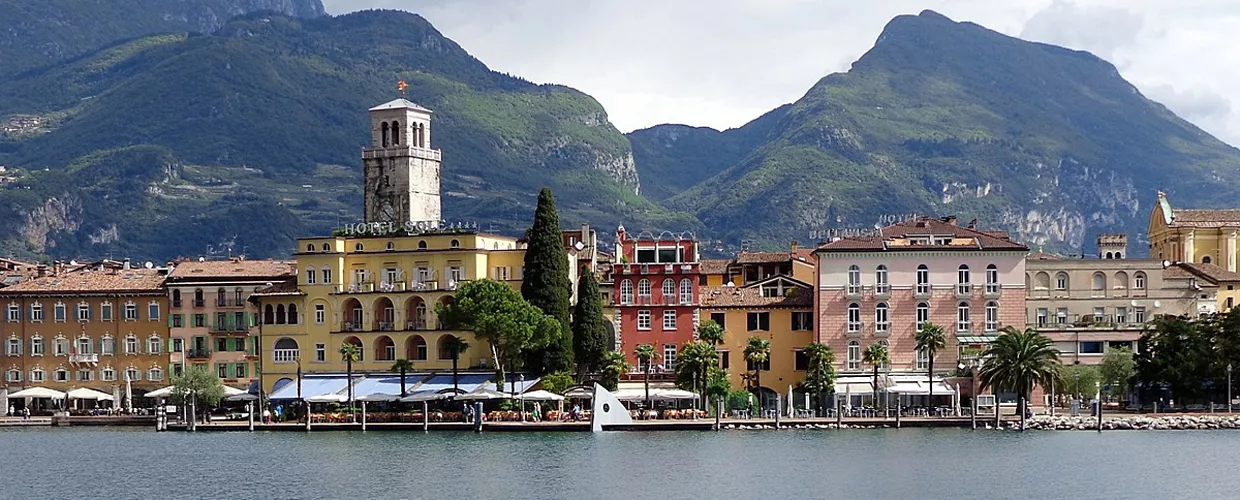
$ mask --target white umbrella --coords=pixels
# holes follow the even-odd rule
[[[146,397],[151,398],[166,398],[172,395],[174,390],[174,386],[169,386],[163,388],[152,391],[146,393]]]
[[[348,400],[346,395],[331,393],[329,394],[318,395],[305,398],[307,402],[314,403],[340,403]]]
[[[105,393],[87,388],[81,388],[68,391],[68,395],[69,399],[84,400],[112,401],[113,397]]]
[[[651,398],[654,399],[672,400],[683,399],[694,399],[698,397],[698,395],[692,392],[680,389],[660,389],[651,391]]]
[[[360,401],[381,402],[388,402],[399,401],[402,399],[400,395],[387,394],[383,393],[374,393],[355,398]]]
[[[568,390],[564,394],[565,398],[582,399],[593,399],[593,389],[582,386]]]
[[[225,400],[237,402],[238,401],[254,401],[258,399],[258,396],[247,392],[242,393],[229,396],[225,397]]]
[[[522,396],[524,400],[531,401],[561,401],[565,399],[565,397],[543,390],[538,390],[523,394]]]
[[[224,386],[223,390],[226,397],[247,393],[246,390],[236,388],[228,386]]]
[[[33,387],[35,388],[26,389],[12,393],[7,396],[10,398],[39,398],[62,399],[66,397],[66,393],[43,387]]]
[[[461,400],[483,400],[506,399],[512,398],[512,396],[506,393],[499,392],[485,387],[481,387],[465,394],[456,395],[454,399]]]
[[[426,391],[421,391],[410,393],[405,397],[400,399],[400,401],[407,402],[422,402],[427,401],[447,399],[450,396],[447,394],[443,394],[433,391],[428,390]]]
[[[126,376],[125,395],[125,406],[127,410],[132,410],[133,401],[131,380]]]

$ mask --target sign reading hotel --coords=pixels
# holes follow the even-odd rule
[[[344,225],[341,231],[345,236],[386,235],[401,233],[412,235],[459,231],[476,231],[479,226],[477,222],[449,222],[445,220],[438,221],[406,221],[402,224],[394,221],[384,222],[362,222]]]

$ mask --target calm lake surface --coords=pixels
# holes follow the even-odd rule
[[[147,430],[55,429],[0,429],[0,499],[117,498],[197,499],[201,498],[324,499],[366,498],[549,499],[862,499],[1234,499],[1240,490],[1240,431],[1094,432],[1008,432],[928,429],[602,433],[365,433],[157,433]]]

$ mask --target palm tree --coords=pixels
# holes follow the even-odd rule
[[[874,342],[863,352],[862,363],[869,364],[873,367],[873,403],[877,408],[878,404],[878,393],[879,389],[878,378],[878,372],[880,367],[890,362],[887,346],[879,342]]]
[[[1025,409],[1028,398],[1035,384],[1046,386],[1062,378],[1062,365],[1053,342],[1030,327],[1022,332],[1008,325],[1000,330],[1001,335],[993,341],[983,354],[987,361],[980,371],[979,376],[983,389],[992,388],[1016,392],[1019,399],[1018,411],[1020,416],[1022,431],[1025,424]]]
[[[677,355],[676,362],[677,381],[681,386],[688,384],[694,393],[701,387],[703,404],[706,404],[706,385],[710,368],[718,366],[718,352],[712,344],[700,340],[686,343]]]
[[[458,382],[458,364],[460,356],[469,348],[469,344],[463,339],[455,335],[447,335],[449,336],[442,340],[443,344],[443,349],[451,354],[454,393],[459,393]]]
[[[915,341],[917,350],[926,353],[928,357],[928,374],[929,392],[928,401],[933,406],[933,385],[934,362],[935,356],[938,350],[946,349],[946,339],[943,328],[932,323],[927,322],[916,332]]]
[[[725,333],[725,329],[712,320],[705,320],[698,328],[698,340],[704,341],[713,346],[721,345],[724,341]]]
[[[357,345],[346,341],[340,348],[339,352],[346,363],[346,367],[348,396],[348,402],[351,408],[353,403],[354,395],[353,390],[352,371],[353,363],[360,360],[361,352],[361,348]]]
[[[407,396],[406,383],[406,375],[408,371],[412,371],[414,367],[413,363],[407,359],[399,359],[393,363],[391,370],[399,372],[401,391],[401,398]]]
[[[823,394],[831,390],[835,379],[834,364],[834,354],[831,348],[824,344],[815,342],[807,345],[803,348],[803,352],[808,362],[806,377],[803,386],[805,390],[814,393],[819,415],[821,415],[821,406]]]
[[[628,361],[624,353],[617,351],[608,351],[604,354],[603,363],[601,369],[602,379],[602,385],[609,390],[616,390],[620,375],[626,373],[631,369],[631,365]]]
[[[653,345],[647,343],[636,346],[635,351],[635,355],[643,369],[643,378],[645,393],[646,407],[650,408],[651,404],[649,386],[649,376],[652,363],[657,359],[658,355]]]
[[[760,373],[765,363],[769,361],[770,355],[770,342],[755,336],[748,339],[744,352],[745,359],[754,368],[754,375],[753,380],[758,403],[757,408],[759,416],[762,410],[762,389],[760,381]]]

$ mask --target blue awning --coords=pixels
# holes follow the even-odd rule
[[[421,384],[417,386],[415,390],[420,391],[450,392],[453,388],[453,377],[450,375],[436,375],[430,377]],[[457,387],[464,392],[469,392],[474,390],[483,384],[492,382],[495,376],[484,374],[461,374],[458,378],[458,382]]]
[[[303,378],[301,382],[301,395],[302,399],[317,396],[340,393],[347,388],[347,378],[343,376],[317,377],[311,377]],[[285,385],[271,394],[268,399],[273,400],[294,400],[298,398],[298,385],[295,380]]]
[[[355,384],[353,393],[355,398],[360,398],[376,394],[401,395],[400,376],[382,376],[380,377],[368,377]],[[426,376],[424,375],[406,374],[405,389],[408,392],[413,391],[415,386]]]

